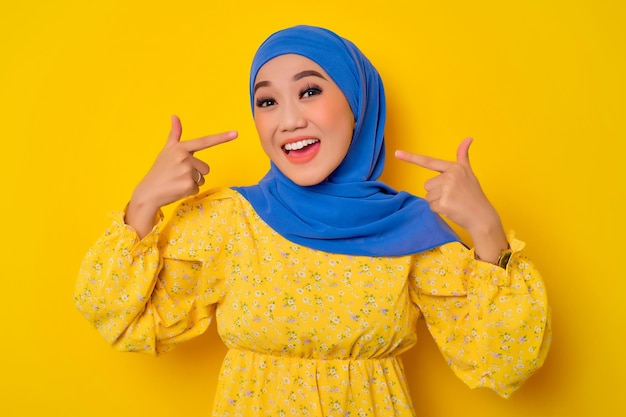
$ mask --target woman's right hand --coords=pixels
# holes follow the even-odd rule
[[[166,143],[164,147],[157,157],[152,167],[135,189],[127,209],[125,219],[126,223],[135,229],[141,239],[148,234],[154,225],[156,215],[161,207],[181,199],[199,193],[199,188],[204,182],[204,176],[209,173],[209,165],[194,156],[195,152],[232,140],[237,137],[237,131],[231,131],[181,142],[182,126],[180,120],[177,116],[172,116],[172,127]]]

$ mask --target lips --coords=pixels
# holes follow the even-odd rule
[[[283,146],[284,152],[288,153],[291,151],[298,151],[306,147],[316,143],[320,141],[318,139],[314,139],[310,138],[312,139],[305,139],[294,142],[288,143]]]
[[[296,138],[290,140],[282,146],[283,151],[290,162],[300,164],[308,162],[316,156],[320,148],[320,140],[315,138]]]
[[[288,143],[282,147],[285,151],[285,152],[289,153],[289,151],[298,151],[316,143],[319,142],[319,139],[305,139],[295,142]]]

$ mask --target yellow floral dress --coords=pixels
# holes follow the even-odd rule
[[[543,281],[533,265],[522,255],[523,242],[509,238],[514,253],[506,270],[474,259],[473,251],[456,242],[411,256],[383,257],[336,255],[304,247],[286,240],[266,225],[242,196],[231,189],[217,189],[182,202],[166,225],[159,224],[141,242],[132,228],[124,224],[122,212],[116,214],[112,225],[87,253],[80,270],[75,296],[76,306],[116,350],[160,354],[203,332],[215,318],[220,336],[229,349],[222,366],[213,411],[214,416],[414,416],[400,355],[416,343],[416,321],[423,315],[431,333],[452,370],[470,387],[488,386],[506,398],[542,364],[549,344],[549,313]]]

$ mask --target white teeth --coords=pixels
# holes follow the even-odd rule
[[[295,142],[284,145],[284,149],[287,151],[296,150],[298,150],[315,143],[320,141],[316,139],[306,139],[299,141]]]

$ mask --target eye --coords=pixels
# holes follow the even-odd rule
[[[266,98],[262,97],[257,99],[256,100],[256,107],[267,107],[272,106],[276,104],[275,100],[271,98]]]
[[[307,85],[300,93],[300,98],[308,98],[322,93],[322,89],[319,87],[320,86],[307,84]]]

